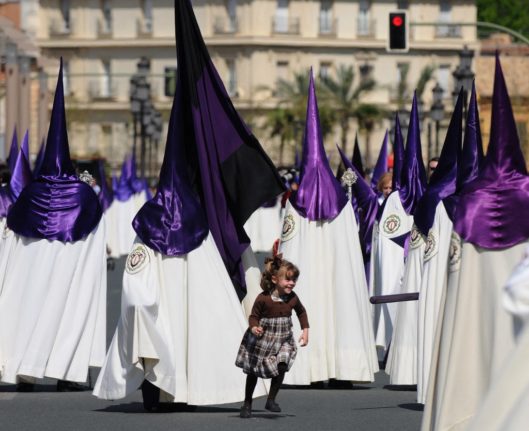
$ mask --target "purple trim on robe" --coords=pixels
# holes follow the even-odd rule
[[[515,121],[498,54],[496,54],[496,64],[492,108],[490,141],[483,168],[474,181],[468,183],[461,193],[455,216],[454,229],[464,240],[485,249],[498,250],[514,246],[529,238],[529,217],[529,180],[517,133]]]
[[[300,215],[312,221],[327,220],[332,220],[340,213],[347,202],[347,197],[340,184],[334,176],[328,162],[323,144],[319,120],[319,115],[313,77],[311,69],[310,77],[308,101],[302,159],[301,180],[295,197],[289,200]]]
[[[440,201],[456,192],[456,185],[458,165],[461,158],[462,130],[463,104],[463,94],[461,89],[452,115],[437,167],[432,174],[426,190],[418,203],[414,213],[414,222],[418,229],[423,235],[427,236],[429,231],[433,224],[437,207]]]

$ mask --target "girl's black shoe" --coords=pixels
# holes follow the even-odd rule
[[[281,412],[281,408],[280,407],[274,400],[268,399],[265,405],[265,409],[272,412]]]
[[[245,402],[241,407],[240,413],[240,417],[243,418],[251,418],[251,404]]]
[[[141,387],[143,399],[143,405],[145,409],[150,412],[155,412],[159,410],[159,405],[160,389],[147,380],[144,380]]]

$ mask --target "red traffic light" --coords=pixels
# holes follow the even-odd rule
[[[396,27],[399,27],[403,25],[403,20],[401,16],[394,16],[392,20],[392,24]]]

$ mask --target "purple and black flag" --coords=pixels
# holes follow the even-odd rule
[[[251,243],[242,226],[253,212],[265,202],[282,193],[284,187],[276,168],[261,147],[258,141],[238,115],[212,62],[201,34],[189,0],[175,0],[175,18],[178,68],[177,77],[181,90],[178,103],[182,104],[178,123],[185,143],[190,177],[194,187],[199,193],[206,215],[209,228],[240,298],[244,297],[246,291],[244,273],[240,256]]]

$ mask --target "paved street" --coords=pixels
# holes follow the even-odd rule
[[[199,407],[195,412],[173,412],[150,414],[143,410],[139,390],[128,398],[114,402],[98,400],[89,391],[78,393],[56,393],[54,380],[45,379],[35,393],[16,393],[14,385],[0,385],[0,427],[1,431],[14,430],[117,430],[216,430],[246,430],[250,427],[254,430],[329,430],[419,430],[423,406],[416,404],[414,387],[389,387],[387,376],[380,372],[375,383],[368,385],[354,385],[352,389],[310,388],[286,388],[279,393],[278,401],[284,412],[277,414],[264,410],[264,399],[255,400],[254,419],[243,420],[238,417],[239,404]],[[116,262],[115,270],[109,272],[108,341],[113,333],[119,314],[121,276],[124,264],[124,257]],[[96,379],[96,372],[92,373],[92,379]]]

